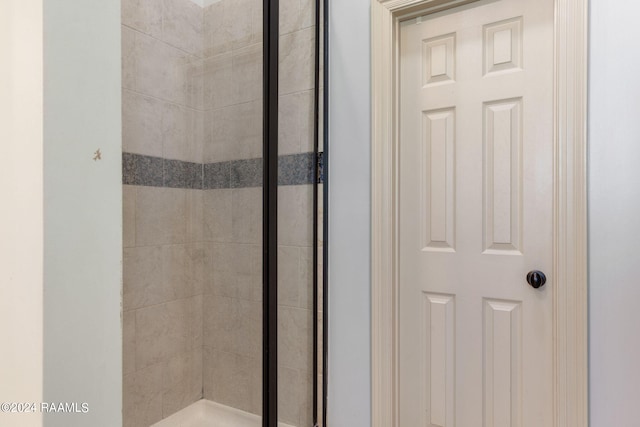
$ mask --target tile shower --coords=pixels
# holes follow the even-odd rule
[[[190,0],[122,0],[124,244],[124,281],[123,418],[125,426],[148,427],[202,399],[258,415],[262,405],[262,114],[262,2],[258,0],[221,0],[203,8]],[[282,0],[280,17],[279,208],[278,324],[279,336],[279,419],[290,426],[310,426],[312,422],[313,257],[312,222],[315,157],[313,151],[314,2],[307,0]]]

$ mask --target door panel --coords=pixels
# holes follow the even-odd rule
[[[487,0],[402,23],[400,37],[399,252],[399,306],[400,425],[404,427],[422,426],[463,427],[535,427],[552,425],[552,288],[553,104],[553,1]],[[547,285],[537,291],[526,283],[527,272],[536,269],[547,272]]]

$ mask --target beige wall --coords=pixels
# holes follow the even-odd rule
[[[0,356],[0,402],[41,402],[43,393],[43,149],[43,16],[42,3],[11,0],[0,3],[0,77],[0,157],[3,163],[0,169],[0,191],[3,207],[0,211],[0,301],[0,333],[2,337],[2,350]],[[42,414],[16,414],[0,412],[0,425],[10,425],[18,427],[37,426],[42,424]]]

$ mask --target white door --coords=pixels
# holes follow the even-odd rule
[[[399,257],[399,361],[400,427],[552,427],[553,396],[552,381],[552,278],[553,118],[553,0],[486,0],[402,23],[400,32]],[[527,281],[527,272],[539,270],[547,274],[547,284],[535,290]]]

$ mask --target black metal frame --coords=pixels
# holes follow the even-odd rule
[[[264,174],[263,187],[263,380],[263,399],[262,422],[263,427],[276,427],[278,418],[277,380],[278,370],[277,331],[278,333],[277,314],[277,277],[278,259],[277,255],[278,181],[278,76],[279,54],[279,0],[263,0],[263,47],[264,51],[263,70],[264,105],[263,112],[263,170]]]
[[[313,392],[313,427],[318,426],[318,342],[319,335],[318,326],[318,318],[319,300],[318,290],[319,280],[318,258],[319,252],[318,247],[319,243],[318,234],[318,186],[321,178],[319,168],[319,128],[318,124],[319,120],[319,93],[320,71],[319,58],[320,60],[320,8],[321,0],[315,0],[315,63],[314,86],[314,150],[316,161],[316,174],[313,186],[313,297],[313,377],[312,382]]]
[[[278,267],[277,245],[278,191],[278,111],[279,49],[279,0],[263,0],[263,86],[264,91],[263,118],[263,320],[263,398],[262,427],[276,427],[278,423],[278,315],[277,297],[278,289],[277,273]],[[326,213],[328,205],[328,75],[327,71],[328,57],[328,0],[316,0],[316,26],[314,108],[314,149],[316,160],[319,155],[319,107],[321,11],[321,1],[323,18],[322,22],[324,66],[323,81],[324,85],[323,100],[323,205]],[[318,310],[319,306],[318,231],[318,194],[319,175],[317,169],[313,187],[313,257],[313,303],[314,317],[313,330],[314,334],[313,345],[313,425],[318,426]],[[328,318],[328,214],[323,216],[323,339],[322,358],[323,370],[322,415],[323,425],[327,427]]]
[[[329,329],[329,311],[328,307],[329,299],[329,290],[328,286],[329,280],[329,253],[328,249],[329,239],[329,217],[328,213],[329,203],[329,128],[329,21],[329,0],[323,0],[323,103],[323,173],[324,177],[323,186],[323,208],[324,212],[323,219],[323,388],[322,405],[323,413],[322,417],[323,421],[323,426],[327,427],[328,385],[328,351],[329,341],[328,337]]]

